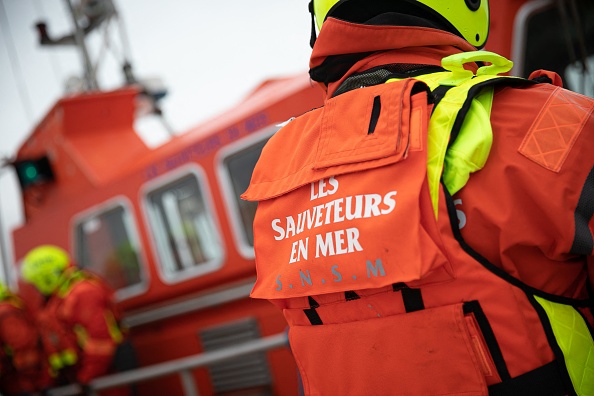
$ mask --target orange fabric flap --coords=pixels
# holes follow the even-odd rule
[[[413,85],[409,81],[402,84],[393,85],[384,84],[370,87],[364,90],[355,90],[328,101],[322,115],[322,129],[314,169],[321,169],[333,166],[362,162],[390,156],[394,156],[393,161],[397,162],[404,157],[408,139],[411,103],[409,98],[405,99],[405,95],[410,96],[410,90]]]
[[[419,88],[412,89],[421,82],[409,79],[355,90],[328,100],[323,108],[316,109],[292,121],[268,141],[254,170],[249,188],[241,197],[246,200],[259,201],[279,196],[309,183],[329,177],[384,166],[398,162],[407,157],[411,132],[411,128],[416,130],[413,135],[418,136],[423,122],[418,116],[421,108],[427,108],[427,95],[413,95]]]
[[[427,126],[430,112],[426,93],[411,95],[414,82],[405,81],[352,91],[323,110],[317,110],[290,123],[266,145],[254,174],[248,196],[259,201],[254,221],[254,245],[258,277],[251,294],[253,298],[281,299],[334,293],[343,291],[378,288],[396,283],[424,280],[439,269],[451,276],[439,242],[433,240],[435,222],[427,182]]]

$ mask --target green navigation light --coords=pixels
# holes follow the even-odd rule
[[[32,185],[40,184],[53,181],[54,177],[49,159],[45,156],[39,158],[19,160],[12,163],[16,171],[21,187],[24,189]]]

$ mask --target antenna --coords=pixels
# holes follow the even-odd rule
[[[125,83],[130,85],[139,83],[134,76],[129,58],[129,47],[122,21],[112,0],[64,0],[72,20],[73,32],[55,38],[50,35],[47,22],[41,21],[36,24],[40,45],[45,46],[73,46],[77,48],[81,56],[83,67],[83,80],[84,91],[96,90],[100,89],[97,79],[97,72],[106,51],[111,52],[121,65]],[[101,36],[100,40],[101,46],[93,60],[87,43],[87,38],[94,33]],[[119,34],[119,40],[114,32],[117,27]]]
[[[151,113],[158,116],[169,134],[173,136],[173,130],[165,120],[159,102],[167,93],[160,80],[156,79],[139,80],[135,77],[129,55],[129,46],[122,20],[115,7],[113,0],[64,0],[72,19],[73,28],[72,32],[56,38],[51,36],[46,21],[41,21],[36,24],[39,39],[39,43],[43,46],[73,46],[77,48],[81,56],[83,67],[83,79],[75,78],[67,83],[67,92],[100,90],[100,86],[97,80],[97,72],[105,53],[109,51],[117,60],[121,66],[125,85],[138,85],[142,88],[140,94],[148,99],[148,105],[145,113]],[[87,45],[87,38],[94,33],[101,35],[101,46],[93,59],[91,52]],[[114,33],[117,27],[119,37]]]

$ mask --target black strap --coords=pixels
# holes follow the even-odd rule
[[[558,369],[557,361],[554,361],[541,367],[511,379],[506,380],[498,384],[491,385],[488,389],[490,396],[554,396],[575,395],[575,391],[571,390],[566,390],[563,384],[563,381]]]
[[[377,125],[381,112],[381,99],[379,95],[374,97],[373,105],[370,119],[370,123],[368,129],[368,135],[373,134]]]
[[[473,249],[464,239],[460,230],[454,200],[444,184],[443,189],[445,195],[450,223],[451,231],[463,250],[488,270],[509,283],[521,289],[526,293],[530,295],[536,295],[551,301],[558,303],[572,306],[576,308],[590,307],[594,307],[594,296],[590,296],[586,299],[576,299],[547,293],[532,287],[524,283],[501,268],[495,265]],[[443,180],[440,182],[443,184]]]
[[[508,86],[515,87],[534,84],[538,84],[536,81],[519,78],[508,78],[504,76],[500,76],[500,77],[487,80],[474,85],[469,90],[465,101],[456,116],[450,135],[449,145],[451,146],[455,141],[462,127],[463,123],[472,103],[472,99],[480,93],[482,89],[488,86]]]
[[[313,48],[317,38],[316,33],[315,20],[315,16],[313,6],[313,0],[310,0],[309,4],[308,5],[308,9],[311,15],[311,32],[310,43],[310,47]]]
[[[594,290],[592,287],[592,281],[590,278],[590,273],[586,274],[586,289],[588,292],[588,298],[593,301],[594,301]],[[594,317],[594,303],[587,308],[590,310],[590,314]],[[594,334],[594,331],[590,326],[589,322],[584,317],[584,323],[585,321],[587,325],[590,330],[590,333]]]
[[[308,296],[308,299],[310,307],[309,309],[304,309],[304,312],[312,325],[322,325],[323,323],[319,315],[316,310],[319,306],[319,304],[310,296]]]
[[[360,296],[354,291],[345,291],[344,293],[346,302],[347,301],[350,301],[360,299]]]
[[[451,88],[454,88],[451,86],[446,86],[440,85],[431,92],[432,94],[434,106],[434,110],[445,95]]]
[[[580,195],[577,206],[574,213],[575,228],[572,246],[570,252],[577,255],[590,256],[594,248],[594,237],[589,227],[590,222],[594,216],[594,168],[593,166],[587,177]]]
[[[408,313],[417,311],[425,309],[424,303],[422,297],[421,290],[409,288],[406,284],[402,283],[396,283],[391,286],[395,292],[399,291],[401,292],[405,310]]]
[[[543,75],[530,79],[538,83],[545,83],[552,84],[553,82],[551,78],[545,75]]]

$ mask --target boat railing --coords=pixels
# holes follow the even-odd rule
[[[288,346],[288,337],[286,332],[266,337],[236,345],[215,350],[144,367],[97,378],[89,383],[89,390],[91,395],[95,395],[101,390],[132,384],[170,375],[179,375],[185,396],[200,396],[192,374],[193,369],[228,360],[247,354]],[[48,390],[48,396],[62,396],[79,395],[81,391],[79,384],[72,384],[60,387]]]

